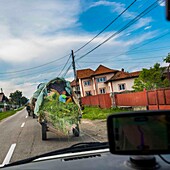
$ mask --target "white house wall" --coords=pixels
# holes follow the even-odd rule
[[[80,80],[79,78],[79,82],[80,92],[81,96],[84,97],[83,93],[83,89],[81,81],[82,82],[81,78]]]
[[[118,92],[125,91],[123,90],[119,90],[119,86],[117,85],[121,84],[125,84],[125,90],[131,90],[133,90],[132,85],[133,87],[135,78],[120,80],[115,81],[107,83],[101,82],[98,83],[96,80],[97,78],[106,77],[106,80],[109,80],[114,74],[112,73],[110,74],[106,74],[98,76],[96,76],[91,79],[87,78],[89,79],[79,79],[80,90],[81,94],[82,97],[86,96],[86,91],[91,91],[92,96],[93,95],[100,94],[100,90],[98,89],[103,88],[107,89],[106,90],[106,93],[108,93],[112,92],[112,86],[113,88],[113,92]],[[91,85],[84,86],[84,81],[89,81],[89,80],[91,81]]]
[[[130,90],[135,90],[131,87],[135,84],[134,83],[135,78],[130,78],[132,79],[127,79],[114,81],[112,82],[113,90],[114,92],[118,92],[125,91],[123,90],[119,90],[119,84],[125,84],[125,90]]]
[[[94,95],[94,92],[92,79],[84,79],[83,78],[82,83],[84,94],[86,97],[86,91],[91,91],[91,94]],[[84,86],[84,82],[86,81],[90,81],[91,83],[91,85]]]
[[[95,76],[96,87],[97,89],[97,94],[101,94],[100,93],[99,89],[101,88],[105,88],[106,89],[106,93],[110,93],[110,89],[108,85],[107,84],[103,82],[99,82],[99,84],[96,80],[97,78],[106,77],[106,80],[108,80],[115,74],[112,73],[110,74],[104,74],[99,76]]]

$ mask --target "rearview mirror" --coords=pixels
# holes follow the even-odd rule
[[[109,140],[110,152],[114,154],[129,155],[144,155],[163,154],[170,153],[170,111],[140,111],[136,112],[132,112],[116,114],[110,115],[107,120],[108,138]]]

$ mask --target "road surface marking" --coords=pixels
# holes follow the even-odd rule
[[[28,116],[24,117],[27,118],[28,118]]]
[[[25,124],[25,122],[23,122],[21,126],[21,128],[23,128]]]
[[[1,167],[2,167],[7,164],[9,164],[10,161],[13,153],[16,146],[16,143],[12,144],[3,162],[0,166]]]

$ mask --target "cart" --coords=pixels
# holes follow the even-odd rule
[[[37,117],[36,116],[34,113],[34,110],[36,99],[32,97],[31,97],[28,103],[27,104],[26,108],[29,118],[31,115],[33,119]]]
[[[38,122],[39,122],[41,126],[41,130],[42,140],[46,140],[47,138],[47,132],[51,132],[57,134],[74,135],[75,137],[79,137],[80,135],[80,130],[79,126],[82,114],[81,107],[79,103],[79,99],[73,91],[71,87],[69,82],[62,78],[57,77],[46,84],[44,85],[43,83],[43,89],[41,85],[39,85],[37,89],[41,86],[41,90],[39,90],[39,94],[36,101],[34,111],[35,113],[38,117]],[[46,102],[47,107],[44,107],[44,101],[47,100],[47,101],[51,100],[50,103],[54,102],[53,96],[49,94],[57,95],[56,94],[61,95],[62,91],[66,91],[69,98],[72,102],[71,103],[67,103],[61,104],[61,103],[57,101],[56,104],[55,108],[51,109],[53,112],[53,114],[49,112],[49,107],[47,103]],[[59,106],[61,110],[61,105],[62,106],[66,107],[70,107],[73,106],[74,109],[70,108],[74,111],[74,115],[68,116],[66,118],[62,117],[60,117],[58,111]],[[67,109],[63,108],[62,109],[67,110],[69,109],[65,108]],[[69,114],[72,114],[70,110]],[[67,113],[63,113],[63,115],[65,114]],[[55,106],[50,106],[53,107]]]
[[[47,119],[41,119],[40,116],[38,121],[41,125],[41,132],[42,140],[47,140],[47,132],[51,132],[57,135],[62,134],[63,136],[63,134],[59,129],[55,128],[52,124],[48,119],[47,116],[48,118],[48,112],[46,118]],[[79,123],[75,124],[75,125],[73,124],[71,131],[72,129],[72,133],[75,137],[79,137],[80,134]]]

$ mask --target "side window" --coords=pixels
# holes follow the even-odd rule
[[[91,94],[92,96],[91,91],[86,91],[85,94],[86,92],[86,96],[91,96]]]
[[[106,77],[99,77],[101,78],[97,78],[97,82],[100,83],[101,82],[105,82],[106,81]]]
[[[119,84],[118,86],[120,91],[125,90],[125,84]]]
[[[99,91],[100,89],[100,94],[105,94],[106,93],[106,89],[104,88],[100,88]]]
[[[90,80],[88,81],[84,81],[84,86],[90,86],[91,85],[91,81]]]

